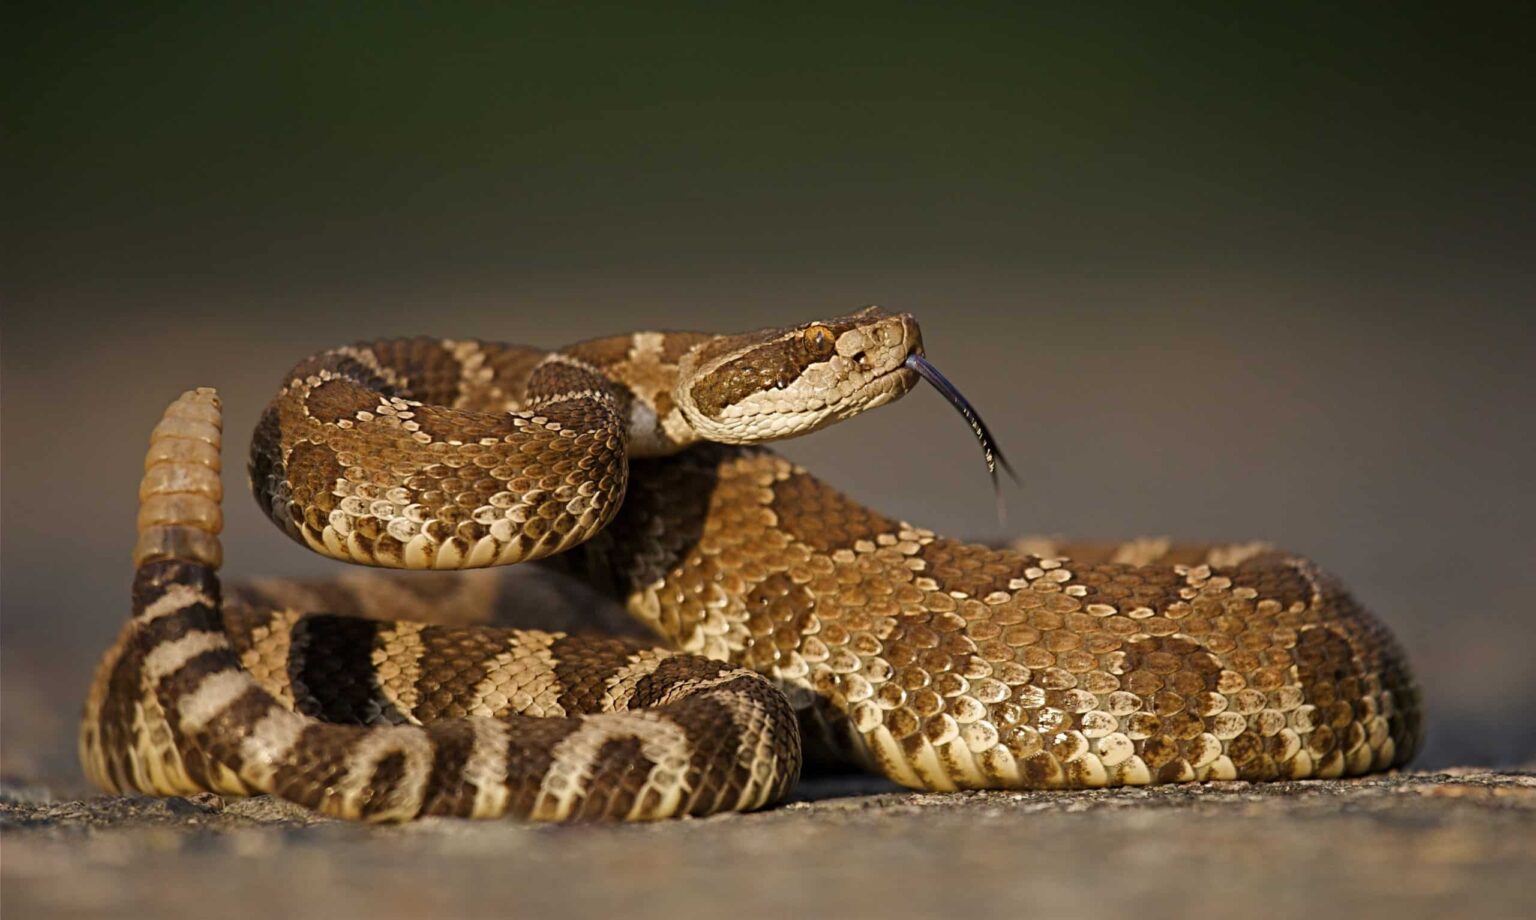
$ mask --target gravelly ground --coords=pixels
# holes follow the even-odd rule
[[[401,827],[372,828],[322,820],[273,800],[102,798],[49,802],[36,790],[9,786],[0,797],[0,874],[4,918],[93,916],[358,917],[724,916],[736,917],[1158,917],[1517,917],[1536,912],[1536,772],[1455,770],[1336,782],[1198,785],[1107,792],[922,794],[891,791],[854,777],[807,783],[802,799],[767,813],[626,827],[556,827],[432,820]]]

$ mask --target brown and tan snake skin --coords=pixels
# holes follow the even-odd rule
[[[803,730],[811,751],[854,761],[912,788],[1074,788],[1204,780],[1339,777],[1406,763],[1420,741],[1419,696],[1393,636],[1314,564],[1259,544],[1193,548],[1150,539],[1103,547],[1024,540],[1009,550],[962,543],[880,515],[753,443],[803,433],[901,396],[914,385],[922,341],[912,318],[871,310],[834,320],[737,336],[653,332],[589,341],[554,352],[470,341],[395,340],[335,349],[299,363],[265,412],[254,435],[249,469],[257,500],[294,539],[338,559],[385,567],[463,569],[555,555],[608,590],[668,644],[479,626],[496,595],[483,578],[387,575],[314,585],[270,579],[220,590],[221,411],[213,390],[190,391],[170,406],[152,436],[140,496],[132,617],[100,664],[86,706],[80,749],[87,775],[107,791],[271,793],[338,817],[388,821],[440,815],[551,820],[642,819],[758,808],[782,799],[798,778]]]

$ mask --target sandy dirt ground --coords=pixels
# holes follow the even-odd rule
[[[1529,917],[1536,874],[1536,769],[1500,772],[1458,770],[1332,782],[1195,785],[1101,792],[912,794],[852,776],[808,781],[795,801],[768,812],[637,826],[559,827],[434,819],[397,827],[367,827],[325,820],[271,799],[120,798],[50,801],[42,789],[10,786],[0,801],[4,918],[209,916],[239,918],[574,917],[1203,917]]]

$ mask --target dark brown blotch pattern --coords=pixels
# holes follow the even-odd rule
[[[555,663],[555,679],[561,689],[557,701],[568,715],[604,712],[605,680],[629,665],[636,652],[647,647],[645,643],[629,640],[596,636],[563,636],[551,644],[549,652]]]
[[[936,539],[921,548],[915,556],[925,563],[922,574],[933,579],[943,592],[960,592],[972,597],[982,598],[996,591],[1009,591],[1011,582],[1022,577],[1032,562],[1030,558],[946,539]]]
[[[430,774],[426,785],[427,793],[421,813],[428,815],[462,815],[472,812],[477,789],[466,779],[465,770],[475,744],[475,728],[471,722],[460,720],[450,720],[428,726],[428,730],[433,749],[433,759]]]
[[[634,737],[620,737],[605,742],[595,757],[585,783],[583,792],[570,819],[578,822],[604,820],[629,814],[641,795],[644,786],[655,764],[644,755],[641,741]]]
[[[333,424],[342,420],[355,423],[361,413],[373,413],[380,404],[380,392],[342,377],[325,380],[310,388],[304,399],[304,404],[309,416],[323,424]]]
[[[388,394],[429,404],[454,405],[463,397],[464,364],[443,340],[424,337],[360,343],[354,347],[373,356],[377,363],[388,370],[401,384],[392,390],[387,390]]]
[[[510,631],[441,626],[427,626],[416,636],[421,645],[419,673],[413,688],[416,701],[412,714],[423,723],[469,717],[482,704],[476,689],[487,676],[492,660],[511,647]]]
[[[408,721],[408,714],[399,712],[383,692],[372,656],[379,634],[386,627],[379,621],[328,614],[316,614],[301,617],[291,631],[288,676],[297,709],[300,713],[329,722],[359,725],[398,724]]]
[[[340,462],[335,450],[327,445],[305,440],[297,442],[287,455],[283,473],[291,487],[294,507],[308,509],[299,513],[301,519],[294,522],[305,524],[317,531],[325,527],[325,516],[335,509],[339,499],[336,494],[337,482],[346,475],[346,469]]]
[[[820,552],[826,553],[839,548],[852,548],[856,541],[874,539],[877,535],[893,533],[898,525],[894,521],[849,500],[843,495],[810,475],[797,472],[773,484],[771,506],[781,528],[795,539]]]

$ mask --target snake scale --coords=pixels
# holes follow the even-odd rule
[[[553,556],[606,590],[667,643],[476,626],[494,599],[483,580],[400,574],[309,585],[270,580],[221,587],[221,405],[212,389],[191,390],[173,403],[152,435],[141,488],[131,618],[99,665],[82,720],[81,755],[88,776],[109,792],[273,794],[338,817],[389,822],[433,815],[551,820],[644,819],[759,808],[782,799],[797,780],[805,751],[853,762],[913,788],[1076,788],[1209,780],[1338,777],[1404,764],[1420,742],[1419,697],[1399,646],[1385,628],[1312,563],[1261,544],[1192,547],[1145,539],[1115,546],[1025,541],[1006,549],[956,542],[866,508],[756,443],[801,434],[900,397],[923,378],[948,386],[927,363],[914,319],[873,309],[836,319],[739,335],[652,332],[592,340],[552,352],[476,341],[392,340],[333,349],[300,362],[262,416],[251,443],[250,478],[259,503],[293,539],[334,558],[392,568],[470,569]],[[986,429],[950,387],[950,394],[990,451]]]

